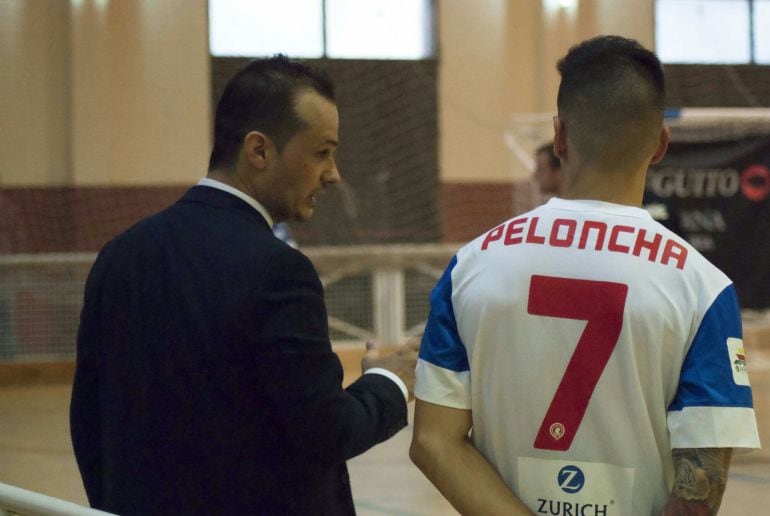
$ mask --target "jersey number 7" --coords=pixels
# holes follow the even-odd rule
[[[621,331],[628,286],[620,283],[532,275],[529,293],[528,313],[535,315],[583,320],[587,323],[568,364],[534,441],[534,448],[562,451],[569,449],[581,423],[590,399],[601,375],[617,343]]]

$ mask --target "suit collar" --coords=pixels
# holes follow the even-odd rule
[[[206,186],[224,191],[233,195],[239,198],[254,208],[267,222],[270,227],[274,227],[274,221],[265,207],[258,201],[247,194],[235,188],[220,181],[206,177],[199,180],[198,185],[201,186]]]
[[[209,186],[197,185],[189,189],[180,200],[179,202],[197,202],[224,209],[235,211],[244,215],[253,220],[257,221],[269,229],[271,229],[269,224],[263,215],[252,206],[244,200],[230,193],[218,188],[213,188]]]

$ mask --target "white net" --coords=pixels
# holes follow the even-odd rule
[[[24,254],[0,256],[0,361],[55,361],[72,358],[85,279],[95,256],[89,254]]]
[[[666,125],[670,128],[672,142],[710,141],[741,138],[759,135],[770,135],[770,108],[683,108],[666,110]],[[539,146],[553,140],[553,113],[520,113],[511,115],[503,136],[507,147],[518,164],[528,170],[534,169],[534,153]]]
[[[421,333],[428,313],[429,293],[456,249],[453,245],[427,244],[423,245],[402,245],[307,248],[303,250],[316,265],[324,285],[331,339],[335,346],[355,345],[359,347],[368,339],[383,344],[403,342],[407,338]],[[0,256],[0,361],[29,362],[72,360],[74,356],[76,336],[85,280],[95,257],[93,253],[42,253]]]
[[[671,131],[672,142],[701,142],[729,140],[765,135],[770,135],[770,108],[685,108],[668,111],[666,122]]]

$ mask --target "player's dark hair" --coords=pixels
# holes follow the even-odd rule
[[[553,142],[549,142],[541,145],[536,150],[536,155],[542,154],[546,154],[548,156],[551,169],[561,169],[561,164],[560,159],[556,155],[554,151],[554,146]]]
[[[305,123],[295,112],[294,103],[297,92],[309,89],[334,102],[335,96],[333,83],[324,72],[292,60],[280,54],[273,57],[252,61],[238,72],[229,80],[217,105],[214,124],[214,143],[210,158],[209,170],[232,167],[235,163],[246,133],[255,130],[265,133],[272,139],[280,151],[297,130],[303,127]]]
[[[641,147],[649,146],[661,127],[665,102],[665,80],[662,66],[656,54],[646,49],[636,41],[618,36],[600,36],[585,41],[575,46],[558,62],[557,67],[561,77],[557,100],[559,114],[567,123],[568,131],[578,151],[589,159],[595,158],[604,151],[630,145],[634,138],[642,138]],[[647,150],[642,150],[637,154],[642,155]]]

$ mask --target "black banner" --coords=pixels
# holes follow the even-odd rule
[[[764,136],[727,141],[690,143],[672,143],[664,159],[648,172],[644,204],[655,218],[685,239],[734,281],[742,308],[770,308],[770,137]]]

